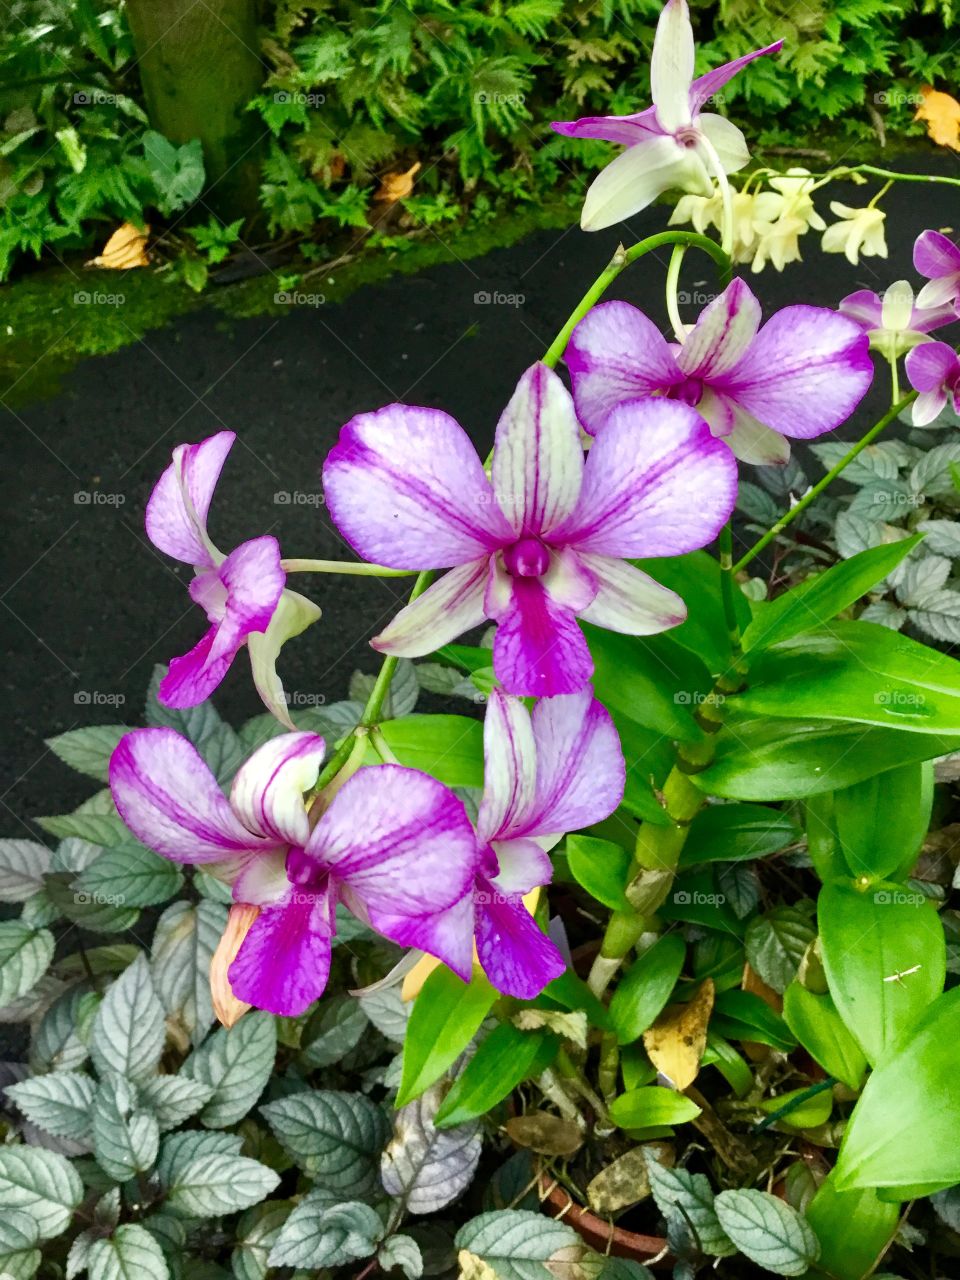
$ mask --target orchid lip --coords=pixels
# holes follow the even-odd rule
[[[541,576],[549,569],[550,557],[549,551],[540,540],[534,537],[524,537],[506,549],[503,554],[505,568],[514,577],[532,578]]]

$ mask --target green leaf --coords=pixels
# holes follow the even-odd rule
[[[179,891],[183,883],[183,875],[175,864],[134,841],[107,849],[82,872],[76,883],[76,890],[115,905],[137,907],[152,905],[166,901]]]
[[[279,1235],[282,1225],[290,1215],[292,1206],[288,1201],[273,1201],[258,1205],[245,1212],[238,1222],[236,1230],[236,1245],[231,1256],[231,1265],[236,1280],[265,1280],[269,1269],[268,1260],[269,1254]]]
[[[819,626],[853,604],[880,582],[923,540],[919,534],[912,537],[866,550],[843,562],[807,579],[769,604],[760,606],[754,619],[743,633],[743,647],[745,652],[762,650]]]
[[[860,1088],[866,1069],[866,1060],[859,1046],[841,1018],[829,994],[816,994],[793,981],[785,990],[783,1012],[785,1021],[799,1042],[826,1072],[856,1090]]]
[[[119,725],[96,725],[73,730],[45,740],[48,747],[64,762],[79,772],[103,782],[109,781],[109,760],[120,739],[131,730],[129,726]]]
[[[41,1238],[51,1238],[65,1231],[82,1199],[84,1192],[80,1177],[68,1161],[58,1153],[33,1146],[10,1145],[0,1147],[0,1202],[5,1210],[20,1210],[34,1221]]]
[[[613,842],[584,835],[568,835],[565,850],[570,871],[576,881],[595,899],[612,910],[630,911],[630,906],[624,891],[632,860],[629,852]]]
[[[159,1244],[145,1228],[136,1224],[126,1224],[118,1227],[110,1237],[93,1241],[87,1256],[86,1267],[89,1280],[150,1280],[168,1280],[170,1272]]]
[[[751,966],[765,983],[781,995],[794,978],[805,950],[816,935],[808,917],[795,907],[779,906],[751,921],[747,928],[744,939],[747,958]]]
[[[398,720],[387,720],[380,726],[383,737],[400,764],[426,772],[448,786],[483,787],[483,725],[478,721],[468,717],[453,715],[411,715]]]
[[[736,1247],[750,1259],[768,1270],[784,1276],[801,1276],[817,1261],[820,1251],[819,1243],[814,1233],[797,1211],[783,1201],[768,1193],[748,1189],[723,1191],[715,1199],[715,1209],[723,1230]]]
[[[409,1019],[404,1047],[402,1077],[396,1105],[402,1107],[421,1093],[440,1077],[469,1044],[497,997],[497,992],[483,976],[475,972],[470,983],[466,984],[446,967],[441,965],[430,974],[417,996]]]
[[[230,781],[239,766],[249,753],[239,735],[229,726],[224,723],[211,703],[204,702],[188,708],[170,708],[159,702],[157,692],[160,682],[166,674],[166,668],[159,664],[153,671],[146,700],[145,715],[148,726],[169,726],[188,739],[196,748],[222,785]]]
[[[559,1046],[556,1038],[545,1033],[522,1032],[510,1024],[499,1024],[482,1042],[462,1073],[456,1080],[437,1111],[435,1123],[438,1128],[447,1128],[485,1114],[506,1097],[523,1081],[540,1074],[553,1061]]]
[[[861,890],[848,884],[826,884],[818,897],[818,916],[823,961],[832,998],[844,1022],[858,1042],[871,1065],[904,1038],[921,1012],[942,992],[945,976],[946,952],[943,926],[935,909],[921,892],[882,882]]]
[[[546,1264],[563,1251],[580,1244],[580,1239],[572,1228],[561,1222],[532,1211],[520,1210],[503,1210],[481,1214],[461,1227],[454,1240],[454,1247],[478,1257],[491,1268],[498,1280],[553,1280],[553,1273]]]
[[[242,1135],[200,1130],[185,1130],[170,1135],[162,1140],[157,1165],[157,1174],[165,1188],[173,1184],[183,1170],[200,1158],[213,1155],[234,1156],[241,1154]]]
[[[481,1155],[482,1139],[478,1123],[474,1121],[441,1130],[433,1123],[443,1094],[443,1084],[436,1084],[395,1113],[393,1137],[382,1154],[380,1170],[381,1182],[388,1195],[398,1198],[411,1213],[426,1214],[433,1213],[444,1207],[464,1192],[474,1176]]]
[[[720,563],[706,551],[697,551],[686,555],[631,562],[663,585],[676,592],[687,605],[687,621],[670,631],[670,638],[703,660],[716,675],[728,667],[731,650],[729,628],[726,622],[721,587]],[[741,626],[746,627],[750,620],[750,608],[742,592],[736,591],[734,601]]]
[[[0,844],[0,902],[9,903],[25,902],[43,888],[43,877],[51,868],[52,855],[47,847],[35,841],[23,839],[1,839]]]
[[[155,1115],[139,1108],[135,1088],[122,1075],[110,1074],[100,1082],[92,1112],[92,1124],[95,1156],[100,1167],[112,1178],[119,1182],[125,1182],[140,1172],[148,1171],[155,1163],[159,1148],[159,1126]]]
[[[45,973],[53,957],[55,939],[47,929],[33,930],[16,920],[0,921],[0,1008],[7,1006],[31,990]]]
[[[143,1082],[139,1087],[140,1103],[155,1116],[161,1131],[176,1128],[198,1112],[212,1098],[213,1086],[181,1076],[159,1075]]]
[[[193,139],[180,146],[175,146],[157,131],[148,130],[143,133],[144,154],[150,175],[159,195],[158,207],[165,217],[184,208],[195,201],[202,192],[205,178],[202,148],[200,139]]]
[[[714,1208],[714,1194],[706,1177],[701,1174],[692,1174],[682,1169],[667,1168],[647,1152],[646,1161],[651,1191],[657,1206],[666,1218],[678,1217],[693,1228],[700,1248],[704,1253],[717,1257],[731,1256],[737,1250],[724,1233]]]
[[[318,1185],[345,1198],[368,1194],[379,1185],[377,1163],[389,1132],[389,1126],[382,1108],[363,1095],[320,1090],[290,1096],[268,1104],[261,1109],[273,1132],[285,1150]]]
[[[749,687],[737,696],[738,710],[750,714],[820,720],[839,720],[926,734],[954,734],[960,731],[960,662],[907,637],[876,624],[860,622],[837,622],[827,631],[815,631],[762,652],[751,665]]]
[[[54,1136],[69,1138],[81,1142],[89,1138],[91,1122],[90,1113],[96,1088],[95,1083],[89,1076],[73,1072],[65,1071],[35,1077],[7,1087],[6,1094],[30,1121]]]
[[[685,867],[719,861],[740,861],[764,857],[785,847],[798,839],[801,832],[790,815],[767,806],[751,804],[712,804],[701,809],[692,822],[680,859],[680,866]]]
[[[837,836],[850,874],[878,879],[899,879],[912,869],[929,825],[933,802],[933,767],[915,761],[836,792],[834,799],[834,820]]]
[[[787,1053],[796,1046],[796,1042],[785,1022],[759,997],[750,992],[736,989],[722,992],[717,995],[710,1025],[711,1029],[728,1039],[763,1043]]]
[[[656,731],[644,727],[617,709],[612,709],[611,714],[617,730],[627,768],[622,808],[635,817],[656,825],[669,825],[670,820],[656,790],[663,785],[674,762],[673,746],[669,739]]]
[[[213,1154],[198,1157],[178,1172],[170,1187],[167,1203],[170,1208],[188,1217],[205,1218],[248,1208],[264,1199],[278,1186],[280,1179],[276,1172],[258,1161],[236,1155]]]
[[[199,1117],[210,1128],[226,1128],[243,1118],[259,1098],[273,1071],[276,1054],[276,1022],[270,1014],[255,1010],[248,1013],[231,1028],[221,1027],[198,1047],[184,1064],[180,1074],[213,1088],[213,1094]]]
[[[902,1198],[914,1198],[912,1188],[940,1189],[960,1183],[960,1144],[935,1140],[934,1133],[954,1133],[960,1125],[960,1094],[956,1065],[956,1047],[960,1040],[960,988],[935,998],[912,1026],[910,1033],[900,1044],[890,1046],[869,1077],[846,1128],[835,1171],[837,1191],[871,1187],[905,1190]]]
[[[404,1234],[396,1234],[389,1237],[379,1248],[377,1258],[381,1271],[386,1272],[393,1270],[400,1270],[407,1280],[418,1280],[423,1275],[424,1264],[420,1246],[411,1236]]]
[[[165,1042],[165,1026],[162,1008],[154,990],[149,968],[144,956],[140,956],[112,983],[97,1011],[90,1040],[90,1052],[99,1073],[117,1072],[135,1081],[153,1074],[159,1062]]]
[[[821,1184],[805,1211],[804,1216],[820,1242],[820,1270],[831,1276],[865,1277],[873,1274],[873,1269],[896,1234],[901,1210],[896,1203],[881,1201],[873,1189],[863,1189],[845,1192],[837,1190],[835,1173],[831,1173]]]
[[[312,1271],[322,1268],[340,1267],[374,1254],[384,1231],[383,1223],[375,1210],[368,1205],[358,1201],[332,1202],[327,1192],[314,1191],[297,1205],[284,1224],[270,1252],[268,1261],[271,1267],[296,1267]]]
[[[339,1061],[359,1043],[370,1023],[358,999],[344,994],[324,998],[308,1019],[303,1029],[300,1041],[300,1060],[308,1067],[314,1069],[329,1066]]]
[[[167,1014],[177,1019],[191,1035],[195,1044],[202,1040],[214,1018],[210,989],[209,972],[212,957],[227,924],[228,914],[224,905],[209,900],[193,904],[181,901],[171,904],[161,915],[154,935],[151,954],[151,968],[158,995]]]
[[[611,1102],[609,1112],[611,1120],[620,1127],[626,1129],[644,1129],[654,1126],[679,1124],[694,1119],[702,1109],[683,1094],[662,1086],[649,1085],[622,1094]]]
[[[130,832],[118,816],[110,814],[86,813],[78,811],[72,814],[36,818],[36,822],[45,830],[59,839],[75,837],[97,845],[110,846],[117,845],[130,840]]]
[[[626,1045],[636,1040],[650,1027],[667,1003],[682,970],[686,953],[686,946],[680,933],[674,932],[660,937],[631,964],[617,986],[610,1001],[609,1016],[619,1044]]]

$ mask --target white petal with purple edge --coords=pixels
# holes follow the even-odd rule
[[[325,752],[324,738],[306,731],[281,734],[260,746],[240,768],[231,786],[230,801],[236,814],[249,830],[288,844],[305,846],[311,833],[303,795],[316,783]]]
[[[688,375],[710,380],[732,369],[743,357],[757,333],[761,318],[760,304],[746,283],[738,277],[702,311],[694,327],[679,350],[677,361],[682,371]]]
[[[224,463],[235,439],[235,432],[223,431],[196,444],[181,444],[173,450],[173,460],[159,479],[147,504],[145,519],[146,531],[151,542],[167,554],[186,563],[201,566],[212,565],[220,558],[206,533],[206,523],[212,497]]]
[[[917,307],[921,309],[936,309],[955,302],[960,291],[960,270],[955,273],[932,279],[923,286],[917,296]]]
[[[664,131],[657,121],[654,107],[650,107],[641,112],[623,116],[591,116],[568,122],[552,122],[551,129],[564,136],[577,138],[600,139],[627,146],[635,144],[652,135],[662,135]]]
[[[637,308],[624,301],[611,301],[597,306],[584,317],[574,330],[563,357],[570,373],[577,413],[585,430],[596,435],[612,410],[621,402],[667,390],[684,379],[671,348],[656,326]]]
[[[188,653],[171,659],[166,674],[161,681],[156,694],[162,705],[178,708],[195,706],[207,699],[223,680],[243,640],[221,624],[214,624]],[[228,635],[231,643],[227,643]]]
[[[928,426],[937,419],[947,403],[948,395],[942,388],[926,392],[921,392],[913,403],[912,408],[912,421],[915,426]]]
[[[566,965],[554,943],[541,931],[518,895],[505,895],[490,886],[479,891],[489,900],[476,903],[476,939],[478,954],[484,970],[493,985],[502,992],[520,999],[533,999],[552,981],[565,971]]]
[[[942,384],[950,377],[960,375],[960,359],[952,347],[942,342],[931,342],[921,344],[908,353],[905,362],[907,374],[912,386],[918,391],[925,392],[933,390]]]
[[[913,264],[918,273],[930,279],[960,273],[960,248],[946,236],[936,231],[928,230],[921,233],[915,242],[913,253]]]
[[[470,438],[453,418],[438,410],[394,404],[373,413],[357,415],[344,427],[322,470],[327,504],[335,524],[353,548],[369,561],[403,569],[423,569],[461,565],[511,540],[512,531],[496,503],[491,486]]]
[[[852,319],[860,325],[865,331],[880,328],[882,323],[882,301],[877,293],[865,289],[856,291],[842,299],[837,308],[840,313]]]
[[[379,652],[408,657],[419,657],[432,652],[467,631],[481,624],[487,617],[484,604],[484,595],[487,581],[489,560],[485,557],[450,570],[415,600],[404,607],[380,634],[370,642]]]
[[[496,838],[500,831],[510,829],[527,810],[533,801],[536,780],[535,747],[530,715],[522,701],[494,689],[488,700],[484,722],[484,788],[477,821],[477,832],[480,840],[486,842]]]
[[[540,845],[531,839],[517,838],[493,841],[493,848],[498,860],[499,868],[497,875],[491,878],[491,882],[501,893],[516,894],[525,894],[538,887],[548,884],[552,878],[553,868],[550,858]]]
[[[366,921],[373,929],[403,947],[415,948],[439,959],[468,983],[473,972],[474,902],[472,890],[451,907],[444,910],[420,916],[395,914],[384,908],[371,908],[346,886],[343,890],[344,901],[358,917]]]
[[[292,889],[286,871],[286,864],[289,850],[283,848],[276,851],[253,855],[232,877],[234,902],[261,906],[275,904],[286,898]]]
[[[686,605],[676,593],[662,586],[648,575],[621,559],[580,552],[580,558],[598,582],[599,588],[593,602],[579,614],[586,621],[607,629],[631,635],[647,635],[659,633],[683,622],[687,614]]]
[[[651,81],[651,94],[659,122],[665,130],[672,132],[691,123],[690,92],[693,76],[695,54],[693,32],[686,0],[668,0],[659,17],[651,57],[650,75]]]
[[[110,760],[110,786],[118,810],[126,825],[147,847],[172,860],[189,863],[224,861],[235,853],[274,849],[277,842],[249,832],[237,818],[210,770],[191,743],[168,727],[151,727],[132,731],[121,739]]]
[[[632,216],[646,208],[666,191],[677,188],[696,194],[710,196],[714,187],[696,150],[683,148],[671,135],[655,136],[630,147],[605,167],[589,187],[581,215],[581,228],[586,231],[602,230]]]
[[[719,159],[724,172],[728,174],[736,173],[748,163],[750,155],[746,140],[741,130],[725,117],[712,113],[702,113],[697,120],[698,131],[704,135]],[[712,168],[712,157],[709,157],[708,168]]]
[[[779,52],[783,45],[783,39],[751,52],[712,70],[694,80],[690,92],[691,111],[696,115],[705,104],[745,66],[759,57]]]
[[[228,971],[229,983],[236,998],[280,1016],[298,1016],[323,994],[329,974],[333,929],[333,904],[325,892],[307,893],[292,890],[287,900],[263,909],[250,929]]]
[[[275,536],[265,535],[242,543],[226,557],[219,569],[219,576],[226,590],[225,617],[233,626],[239,635],[245,637],[251,632],[266,632],[285,585],[286,576],[280,564],[280,547]]]
[[[789,461],[791,451],[789,441],[779,433],[757,421],[744,411],[736,409],[734,427],[721,437],[738,459],[751,465],[784,465]]]
[[[534,365],[523,374],[497,425],[491,477],[498,503],[516,533],[546,534],[576,506],[583,472],[583,452],[572,398],[557,373],[542,364]]]
[[[622,557],[657,557],[684,553],[707,545],[717,535],[733,509],[737,487],[737,468],[729,449],[715,439],[705,421],[688,405],[660,398],[628,402],[615,409],[588,454],[581,497],[576,511],[553,536],[577,550]]]

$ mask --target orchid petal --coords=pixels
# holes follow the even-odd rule
[[[686,605],[677,594],[661,585],[648,575],[621,559],[580,552],[580,558],[599,584],[598,592],[589,606],[579,613],[583,620],[607,629],[631,635],[656,634],[683,622],[687,615]]]
[[[505,840],[496,840],[493,845],[499,867],[497,874],[491,878],[491,882],[499,892],[507,894],[526,894],[550,882],[553,872],[552,862],[544,849],[532,839],[517,838]]]
[[[942,276],[952,276],[960,274],[960,248],[944,234],[931,230],[926,230],[920,234],[915,242],[913,253],[913,265],[919,274],[932,280]]]
[[[324,739],[315,733],[294,732],[275,737],[258,748],[240,768],[231,786],[230,803],[235,813],[249,830],[285,844],[305,846],[311,833],[303,795],[315,784],[325,753]]]
[[[503,993],[525,1000],[535,998],[547,984],[565,972],[566,965],[554,943],[541,931],[523,903],[521,896],[504,894],[491,887],[478,891],[476,911],[476,944],[482,966],[492,984]]]
[[[842,314],[854,320],[866,331],[880,328],[882,324],[882,316],[883,304],[878,294],[866,289],[856,291],[842,299],[837,309]]]
[[[720,437],[738,459],[751,465],[784,465],[789,461],[791,452],[789,442],[783,435],[759,422],[734,405],[734,426]]]
[[[721,164],[724,172],[728,174],[736,173],[748,163],[750,155],[746,140],[741,130],[725,117],[712,113],[701,113],[697,122],[698,131],[705,136]],[[709,156],[708,169],[712,169],[713,156],[706,152],[705,160]]]
[[[671,133],[691,123],[690,93],[692,85],[695,55],[694,40],[687,0],[668,0],[659,17],[652,50],[650,71],[651,95],[659,123],[663,128]]]
[[[936,421],[946,406],[949,398],[945,389],[941,387],[929,391],[919,393],[912,406],[912,421],[914,426],[927,426]]]
[[[714,438],[704,420],[687,405],[657,397],[624,403],[612,412],[588,454],[579,506],[554,536],[577,550],[621,557],[664,556],[684,553],[705,546],[716,536],[734,508],[737,486],[736,465],[729,451]]]
[[[907,374],[911,384],[918,392],[930,392],[942,385],[948,378],[960,376],[960,361],[954,348],[944,342],[928,342],[917,346],[907,354],[905,365]]]
[[[495,839],[501,831],[510,829],[529,808],[534,798],[536,782],[536,754],[530,715],[522,701],[494,689],[489,696],[484,721],[484,788],[477,821],[477,834],[485,842]]]
[[[575,328],[564,355],[571,379],[578,417],[586,430],[595,436],[601,428],[612,410],[621,402],[668,390],[683,379],[673,352],[659,330],[642,311],[624,301],[612,301],[593,308]]]
[[[441,961],[466,982],[470,981],[474,965],[474,903],[472,891],[466,894],[452,906],[444,910],[418,916],[392,912],[384,909],[373,913],[352,891],[348,885],[343,890],[344,900],[361,919],[367,920],[374,929],[400,946],[417,949]]]
[[[583,454],[578,423],[572,398],[556,372],[538,363],[524,373],[497,425],[492,470],[492,484],[499,504],[516,534],[545,535],[573,510],[579,494],[583,470]]]
[[[321,608],[301,594],[285,588],[265,632],[251,632],[247,640],[253,680],[264,705],[281,723],[291,729],[295,728],[289,712],[283,685],[276,670],[276,663],[283,645],[302,632],[321,617]]]
[[[761,311],[757,298],[742,279],[737,278],[702,311],[693,329],[682,345],[677,356],[677,363],[685,374],[704,379],[713,379],[731,370],[741,360],[755,338],[760,325]]]
[[[228,971],[229,982],[235,997],[277,1015],[293,1017],[300,1015],[323,993],[329,976],[333,931],[333,904],[327,892],[305,893],[292,889],[286,901],[263,909],[251,927]]]
[[[581,228],[586,231],[602,230],[628,218],[648,207],[663,193],[674,188],[706,196],[713,194],[713,186],[701,159],[695,150],[682,147],[670,134],[651,137],[627,149],[603,169],[588,189],[581,216]]]
[[[712,70],[694,80],[690,92],[690,106],[692,114],[697,115],[703,106],[741,70],[751,62],[759,57],[779,52],[784,44],[782,39],[769,45],[751,52]]]
[[[232,877],[234,902],[262,906],[279,903],[287,897],[291,888],[286,869],[289,850],[285,847],[275,851],[264,853],[250,859]]]
[[[956,273],[929,280],[920,290],[917,296],[917,307],[922,310],[929,309],[937,309],[954,303],[960,293],[960,269]]]
[[[857,323],[828,309],[801,305],[780,310],[763,326],[741,363],[722,379],[718,388],[757,420],[789,437],[812,438],[836,427],[850,416],[869,388],[875,370],[868,351],[868,339]]]
[[[665,132],[657,120],[655,108],[651,107],[641,112],[623,116],[590,116],[567,122],[553,122],[550,127],[561,135],[576,138],[598,139],[628,146],[636,144],[651,136],[662,136]]]
[[[210,770],[193,746],[170,727],[152,727],[134,730],[123,737],[111,756],[109,771],[111,790],[121,818],[139,840],[157,853],[176,861],[191,863],[221,862],[234,854],[274,849],[276,842],[250,832],[238,820]]]
[[[489,560],[485,557],[450,570],[416,599],[404,607],[380,634],[370,642],[380,652],[408,657],[419,657],[431,652],[485,621],[484,595],[488,574]]]
[[[219,577],[225,589],[224,620],[243,639],[252,632],[265,632],[268,628],[284,588],[286,576],[281,566],[279,544],[275,536],[265,535],[244,542],[229,554],[219,567]]]
[[[329,453],[323,467],[324,490],[333,521],[352,547],[367,560],[402,569],[420,569],[461,565],[491,551],[511,539],[512,530],[494,500],[493,492],[470,438],[453,418],[438,410],[394,404],[378,411],[356,416],[342,429],[338,442]]]
[[[205,634],[197,644],[185,654],[171,659],[166,674],[160,682],[157,692],[158,701],[163,705],[175,708],[193,707],[206,700],[222,682],[237,652],[244,642],[242,637],[234,637],[233,648],[224,644],[228,631],[215,624]],[[215,657],[213,651],[216,644],[218,649]]]
[[[207,536],[206,523],[213,494],[226,458],[235,440],[235,432],[222,431],[196,444],[180,444],[173,451],[173,460],[160,477],[147,504],[145,520],[147,536],[157,548],[176,559],[197,566],[208,566],[216,563],[219,555]]]

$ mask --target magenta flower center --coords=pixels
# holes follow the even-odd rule
[[[540,577],[548,570],[550,559],[550,552],[538,538],[528,537],[519,540],[504,551],[504,564],[511,576],[525,578]]]
[[[704,384],[702,379],[691,376],[672,386],[667,393],[667,398],[679,401],[691,407],[696,407],[702,398],[704,390]]]
[[[305,890],[321,890],[325,887],[328,875],[327,869],[321,866],[302,849],[295,846],[289,849],[285,865],[286,872],[289,882]]]

